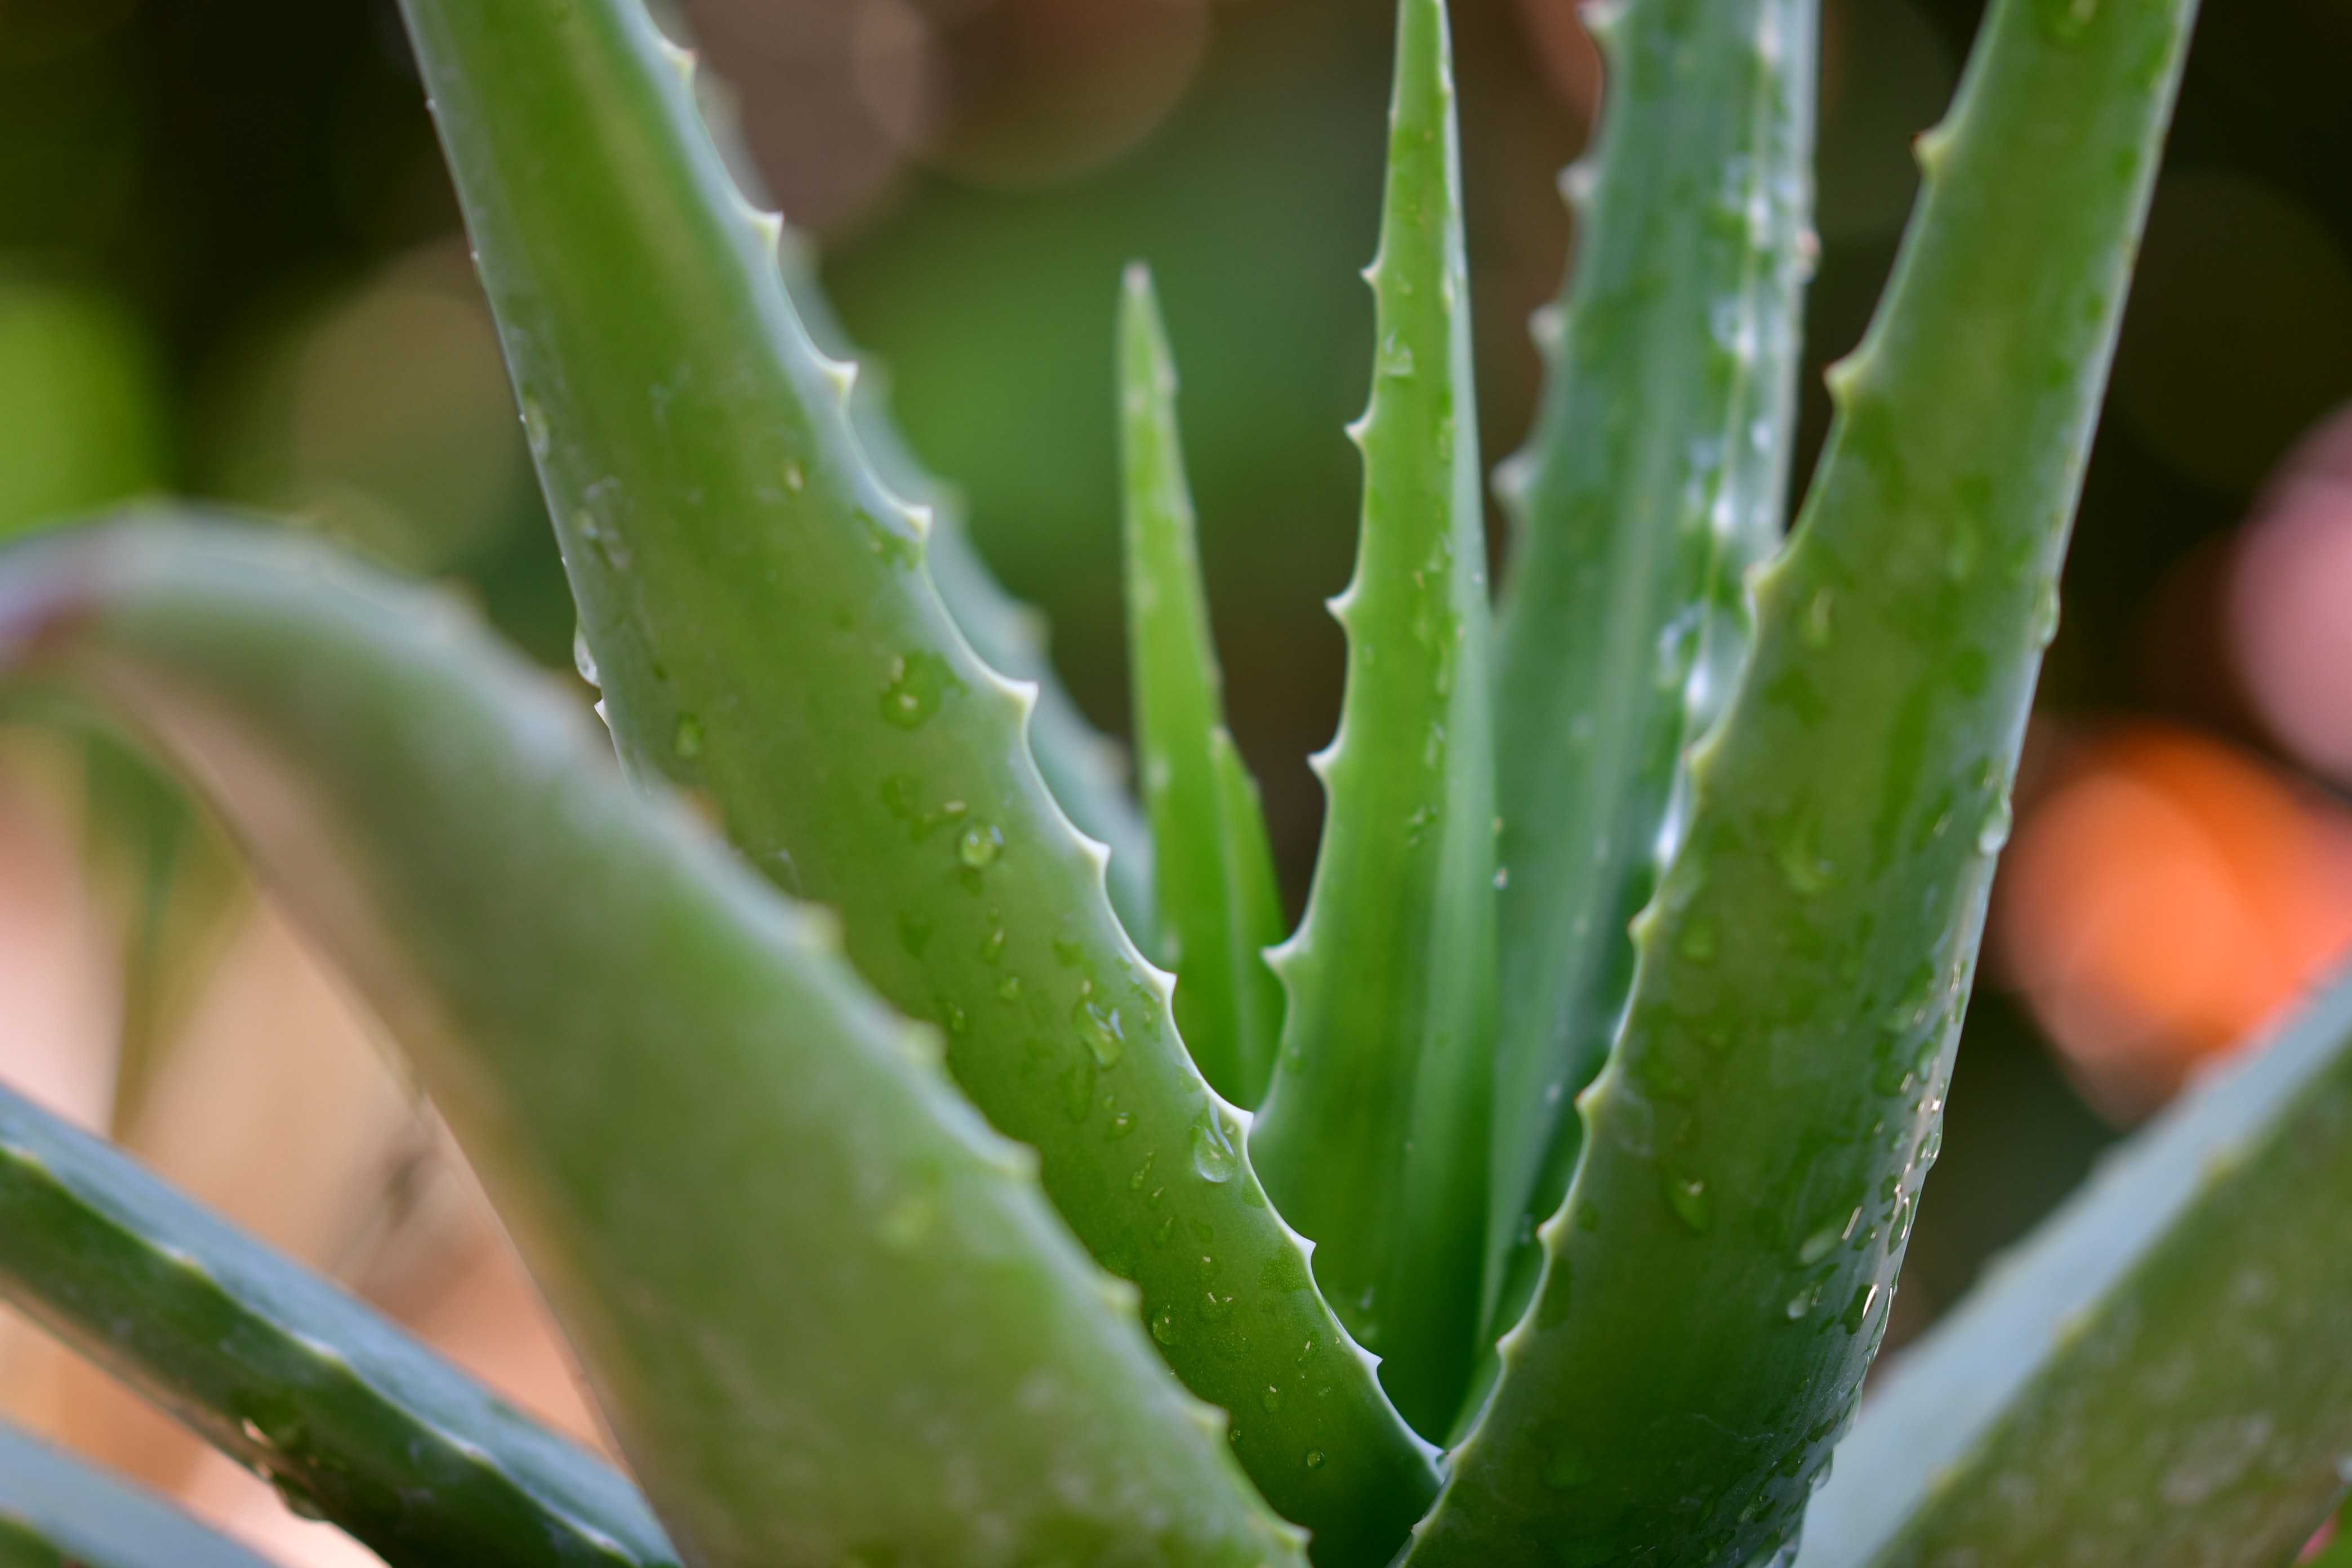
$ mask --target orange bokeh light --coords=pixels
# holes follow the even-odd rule
[[[2119,1121],[2137,1118],[2166,1100],[2200,1065],[2244,1041],[2273,1014],[2352,957],[2352,812],[2220,741],[2178,727],[2139,722],[2087,737],[2060,762],[2010,850],[1996,890],[1992,955],[2000,974],[2020,992],[2095,1105]]]

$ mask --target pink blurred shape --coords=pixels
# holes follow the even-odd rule
[[[2243,532],[2227,596],[2226,630],[2241,683],[2259,719],[2281,746],[2313,772],[2341,784],[2352,784],[2352,408],[2326,420],[2284,461]]]

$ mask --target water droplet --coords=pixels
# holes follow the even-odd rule
[[[1976,839],[1976,847],[1980,854],[1990,856],[1997,854],[2010,839],[2012,825],[2012,809],[2008,796],[2005,793],[1993,800],[1979,826]]]
[[[1507,888],[1509,880],[1509,872],[1507,867],[1498,867],[1493,878],[1493,887],[1499,891]]]
[[[576,625],[572,650],[575,669],[582,680],[593,687],[601,688],[599,670],[583,627]]]
[[[1023,984],[1019,976],[1008,974],[1002,979],[997,987],[997,994],[1000,999],[1009,1002],[1017,1000],[1023,992]]]
[[[1123,1053],[1123,1026],[1118,1009],[1104,1007],[1098,1001],[1086,996],[1074,1006],[1072,1017],[1078,1029],[1081,1039],[1097,1063],[1105,1068],[1117,1065]]]
[[[957,841],[957,858],[963,867],[975,871],[984,870],[992,866],[1001,858],[1005,840],[1000,828],[984,822],[975,821],[966,826]]]
[[[1196,1172],[1205,1182],[1221,1184],[1232,1179],[1238,1166],[1238,1158],[1221,1119],[1212,1110],[1194,1125],[1191,1142],[1192,1162]]]
[[[890,659],[887,682],[880,696],[881,715],[895,726],[910,730],[920,726],[936,712],[948,691],[962,689],[962,683],[942,656],[919,649]]]
[[[521,414],[530,450],[535,461],[544,462],[551,449],[551,435],[549,423],[542,408],[535,397],[526,394],[521,400]]]
[[[1880,1285],[1874,1281],[1867,1281],[1858,1286],[1841,1321],[1850,1334],[1858,1332],[1866,1318],[1881,1289]]]
[[[1694,1234],[1706,1234],[1712,1226],[1711,1201],[1704,1178],[1668,1171],[1663,1173],[1666,1199],[1675,1214]]]
[[[1284,1395],[1277,1386],[1268,1385],[1261,1395],[1260,1403],[1265,1410],[1269,1413],[1278,1412],[1282,1408],[1284,1402]]]
[[[1810,1267],[1827,1256],[1853,1228],[1861,1212],[1857,1208],[1843,1224],[1833,1223],[1822,1226],[1805,1237],[1799,1248],[1798,1256],[1801,1266]]]
[[[682,712],[677,717],[674,736],[673,748],[675,754],[682,759],[693,759],[701,753],[704,737],[702,726],[698,717],[690,712]]]
[[[1150,1331],[1154,1340],[1163,1345],[1173,1346],[1181,1337],[1174,1309],[1171,1305],[1162,1307],[1153,1317],[1150,1323]]]
[[[2055,577],[2045,577],[2038,586],[2032,619],[2031,630],[2035,647],[2047,647],[2054,638],[2059,628],[2062,608],[2059,586]]]
[[[626,573],[633,558],[625,542],[616,532],[601,526],[593,513],[583,509],[574,512],[572,521],[574,531],[588,542],[607,567],[616,573]]]
[[[1827,649],[1832,639],[1833,590],[1826,585],[1816,590],[1810,601],[1801,624],[1801,634],[1805,644],[1815,650]]]
[[[805,476],[802,465],[796,460],[786,460],[782,469],[783,481],[788,490],[797,494],[805,488]]]
[[[1111,1115],[1106,1126],[1105,1142],[1119,1142],[1133,1132],[1136,1125],[1136,1117],[1131,1111],[1118,1110]]]
[[[1142,1162],[1130,1177],[1129,1185],[1132,1192],[1141,1193],[1148,1182],[1156,1159],[1156,1152],[1147,1152]]]
[[[1309,1449],[1305,1456],[1305,1465],[1311,1469],[1319,1469],[1326,1462],[1324,1453],[1318,1449]]]
[[[1382,375],[1400,378],[1412,376],[1414,369],[1414,358],[1411,346],[1391,331],[1383,342],[1378,359],[1378,371]]]
[[[936,999],[940,1013],[940,1021],[951,1037],[961,1037],[968,1033],[968,1017],[964,1010],[950,999],[940,997]]]
[[[1425,804],[1415,807],[1406,820],[1406,841],[1409,846],[1418,846],[1423,841],[1430,827],[1435,822],[1436,813],[1433,807]]]
[[[1815,1295],[1813,1289],[1808,1289],[1790,1298],[1785,1307],[1785,1314],[1790,1321],[1800,1321],[1810,1314],[1815,1303]]]

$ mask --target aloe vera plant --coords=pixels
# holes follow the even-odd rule
[[[1784,545],[1817,26],[1811,0],[1630,0],[1590,14],[1612,75],[1596,150],[1566,181],[1582,228],[1562,298],[1536,324],[1550,376],[1533,436],[1497,478],[1516,533],[1490,627],[1454,82],[1442,0],[1401,0],[1375,310],[1358,572],[1334,607],[1349,644],[1323,842],[1303,922],[1286,934],[1257,791],[1227,731],[1179,432],[1175,357],[1141,269],[1126,280],[1118,363],[1139,805],[851,364],[796,241],[740,192],[697,105],[693,63],[632,0],[403,0],[566,565],[612,750],[452,604],[259,523],[183,508],[50,533],[0,554],[0,670],[115,714],[180,770],[382,1016],[459,1136],[587,1372],[629,1479],[505,1408],[375,1317],[25,1104],[0,1100],[0,1292],[394,1563],[1696,1565],[1788,1562],[1878,1344],[1928,1165],[2074,499],[2194,8],[2191,0],[1994,0],[1950,118],[1919,142],[1924,190],[1877,322],[1832,379],[1837,423]],[[2340,992],[2263,1065],[2205,1091],[1966,1310],[1859,1433],[1809,1561],[2273,1563],[2332,1507],[2352,1442],[2352,1354],[2336,1321],[2352,1248],[2304,1245],[2352,1208],[2342,1103],[2352,1032]],[[0,1553],[135,1567],[239,1558],[196,1527],[14,1438],[0,1443]]]

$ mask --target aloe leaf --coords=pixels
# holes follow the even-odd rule
[[[1350,433],[1364,453],[1365,502],[1355,578],[1332,606],[1349,638],[1349,670],[1338,737],[1315,761],[1330,803],[1302,927],[1274,957],[1289,998],[1274,1083],[1250,1142],[1272,1196],[1316,1245],[1316,1277],[1360,1342],[1383,1358],[1381,1383],[1419,1431],[1442,1436],[1459,1408],[1473,1360],[1486,1202],[1494,1013],[1494,834],[1486,575],[1451,57],[1443,0],[1402,0],[1381,238],[1368,277],[1375,290],[1377,346],[1370,407]]]
[[[0,1420],[0,1568],[272,1568],[268,1563],[143,1489],[48,1447],[5,1420]]]
[[[2289,1562],[2339,1498],[2352,1473],[2352,978],[2345,979],[2125,1147],[1885,1375],[1809,1514],[1801,1568],[1857,1568],[1956,1562],[2267,1568]]]
[[[1045,617],[1034,607],[1015,599],[998,584],[968,533],[961,494],[927,470],[908,446],[889,411],[887,369],[858,352],[832,312],[805,239],[787,227],[778,247],[787,291],[816,349],[837,361],[858,361],[861,371],[848,404],[850,425],[877,478],[896,495],[930,510],[925,566],[948,612],[979,657],[1001,674],[1036,688],[1026,736],[1043,780],[1074,826],[1110,851],[1105,876],[1111,904],[1139,946],[1153,949],[1158,936],[1151,837],[1122,783],[1126,762],[1118,747],[1088,723],[1063,686],[1049,658]]]
[[[1125,580],[1138,744],[1151,827],[1162,960],[1178,976],[1173,1006],[1181,1037],[1213,1088],[1240,1105],[1255,1106],[1265,1094],[1282,1022],[1284,994],[1262,953],[1284,937],[1283,915],[1266,827],[1255,786],[1225,726],[1222,689],[1175,417],[1175,374],[1148,271],[1139,263],[1125,275],[1119,348],[1125,497]]]
[[[1689,762],[1693,819],[1682,848],[1635,929],[1637,966],[1628,1018],[1612,1058],[1580,1101],[1589,1138],[1565,1205],[1542,1229],[1548,1267],[1531,1310],[1502,1341],[1502,1374],[1412,1554],[1419,1564],[1524,1561],[1543,1548],[1588,1563],[1638,1548],[1658,1564],[1738,1563],[1785,1548],[1876,1346],[1935,1134],[2040,653],[2055,625],[2056,577],[2193,7],[2188,0],[2098,5],[1996,0],[1950,119],[1920,143],[1925,185],[1887,296],[1862,348],[1832,374],[1839,414],[1790,546],[1753,577],[1759,634],[1727,712]]]
[[[580,1355],[629,1460],[684,1559],[703,1565],[898,1561],[999,1567],[1066,1558],[1227,1565],[1296,1562],[1296,1552],[1216,1441],[1216,1420],[1171,1381],[1131,1318],[1133,1294],[1089,1264],[1036,1189],[1032,1157],[988,1131],[938,1071],[935,1037],[887,1014],[842,959],[831,921],[776,897],[666,801],[634,799],[599,762],[577,712],[453,607],[283,533],[137,525],[65,536],[0,557],[0,648],[123,712],[198,781],[273,885],[375,1008],[458,1135]]]
[[[1609,66],[1596,149],[1562,178],[1578,218],[1575,257],[1560,299],[1535,321],[1548,375],[1528,446],[1497,470],[1497,488],[1514,519],[1514,547],[1496,630],[1496,787],[1506,882],[1498,897],[1499,1006],[1486,1323],[1497,1333],[1523,1311],[1541,1263],[1532,1227],[1559,1206],[1582,1138],[1571,1103],[1604,1062],[1626,999],[1634,957],[1626,924],[1651,895],[1679,826],[1669,809],[1684,747],[1711,722],[1727,694],[1750,631],[1742,574],[1780,541],[1786,501],[1803,281],[1811,268],[1810,196],[1817,0],[1636,0],[1585,15]]]
[[[582,1563],[674,1566],[678,1559],[635,1489],[604,1464],[516,1412],[367,1308],[184,1198],[122,1154],[0,1088],[0,1295],[189,1424],[217,1447],[269,1479],[299,1511],[332,1521],[394,1565]]]
[[[871,473],[845,412],[851,373],[815,352],[778,279],[776,222],[742,204],[703,129],[679,56],[631,0],[507,6],[408,0],[406,13],[513,374],[623,764],[641,780],[668,775],[714,805],[744,858],[786,888],[839,910],[847,954],[886,998],[946,1030],[950,1070],[998,1130],[1038,1150],[1045,1190],[1097,1258],[1139,1284],[1152,1335],[1192,1392],[1234,1413],[1234,1449],[1276,1509],[1316,1531],[1318,1559],[1386,1561],[1434,1489],[1433,1469],[1314,1289],[1300,1240],[1271,1209],[1240,1151],[1242,1119],[1201,1079],[1171,1021],[1168,980],[1135,950],[1103,894],[1102,850],[1074,833],[1040,779],[1022,733],[1031,699],[977,658],[923,573],[923,521]]]

